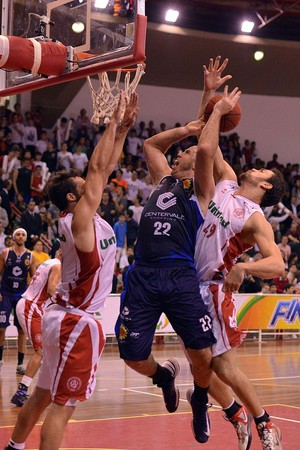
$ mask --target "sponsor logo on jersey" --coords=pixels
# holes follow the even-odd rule
[[[115,244],[116,243],[116,239],[115,235],[113,236],[112,237],[108,239],[104,239],[100,240],[100,246],[101,250],[105,250],[106,249],[111,245]]]
[[[215,202],[212,199],[209,204],[208,208],[212,214],[218,218],[222,227],[226,229],[230,222],[231,221],[226,221],[224,218],[222,211],[217,207]]]
[[[140,335],[140,333],[136,332],[131,332],[130,335],[130,337],[135,338],[137,339]]]
[[[81,387],[82,386],[82,382],[80,378],[76,377],[72,377],[68,379],[66,383],[67,387],[68,390],[72,392],[78,391]]]
[[[188,178],[189,179],[184,179],[182,183],[184,189],[186,190],[190,190],[192,186],[192,180]]]
[[[30,266],[30,259],[28,258],[26,258],[24,262],[24,263],[26,266]]]
[[[37,343],[41,343],[42,342],[42,338],[41,334],[36,334],[35,337],[35,342]]]
[[[156,206],[163,210],[170,208],[175,205],[177,200],[175,195],[174,194],[170,192],[167,192],[160,195],[159,196],[156,203]]]
[[[235,217],[239,219],[243,219],[245,215],[245,210],[241,208],[236,208],[238,209],[235,209],[233,213]]]
[[[121,341],[126,339],[128,335],[128,331],[127,327],[125,327],[122,323],[119,330],[119,340]]]
[[[12,269],[12,274],[16,277],[20,276],[22,273],[22,269],[19,267],[17,266]]]

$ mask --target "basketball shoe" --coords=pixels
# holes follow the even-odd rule
[[[165,405],[168,412],[172,413],[176,411],[178,407],[180,395],[179,390],[175,384],[175,380],[176,376],[180,373],[180,367],[179,362],[175,359],[167,359],[161,366],[167,369],[170,374],[169,380],[162,384],[157,385],[162,389]]]
[[[270,421],[268,422],[262,422],[260,423],[256,426],[260,440],[261,441],[263,450],[283,450],[283,448],[280,441],[281,439],[281,432],[279,428],[274,424]]]
[[[230,421],[233,425],[235,429],[238,439],[238,446],[239,450],[249,450],[252,440],[251,423],[253,419],[252,415],[242,406],[230,419],[225,416],[225,420]]]
[[[19,388],[16,392],[11,399],[11,403],[19,407],[23,406],[29,397],[29,396],[27,393],[27,389],[21,389]]]
[[[186,396],[187,400],[190,404],[192,408],[193,415],[192,424],[192,430],[195,438],[199,443],[203,443],[207,442],[210,436],[210,423],[209,416],[207,410],[208,409],[207,404],[207,397],[205,402],[202,402],[195,398],[194,394],[194,390],[195,389],[191,388],[187,391]]]
[[[16,374],[20,375],[24,375],[25,374],[25,370],[26,370],[23,364],[19,364],[16,369]]]

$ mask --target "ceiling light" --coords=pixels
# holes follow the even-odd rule
[[[105,9],[107,6],[109,2],[109,0],[95,0],[95,4],[94,5],[96,8]]]
[[[261,61],[264,57],[264,52],[260,50],[256,51],[254,53],[254,59],[257,61]]]
[[[254,22],[245,20],[245,22],[244,20],[241,27],[241,31],[247,33],[251,33],[254,27]]]
[[[179,15],[179,11],[170,9],[166,12],[165,19],[168,23],[169,22],[175,23],[177,20]]]
[[[84,22],[77,21],[72,24],[72,29],[74,33],[82,33],[84,31],[85,27],[83,23]]]

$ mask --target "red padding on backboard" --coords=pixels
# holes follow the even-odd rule
[[[84,77],[105,71],[113,70],[125,67],[145,61],[146,58],[145,53],[146,33],[147,25],[147,17],[143,15],[138,15],[136,23],[136,38],[134,43],[133,54],[90,65],[71,72],[66,72],[57,76],[52,76],[14,86],[12,86],[0,91],[0,96],[8,96],[22,93],[27,91],[31,91],[43,88],[60,83],[65,82]]]
[[[30,72],[34,62],[34,48],[32,42],[25,38],[13,36],[8,37],[9,43],[9,55],[6,63],[2,68],[10,70],[29,70]],[[41,63],[38,72],[43,75],[60,75],[64,72],[66,65],[67,47],[59,43],[38,41],[41,45]]]

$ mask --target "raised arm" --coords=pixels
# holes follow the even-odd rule
[[[200,203],[203,213],[206,213],[209,202],[213,196],[215,187],[214,174],[214,165],[216,154],[218,147],[219,137],[220,121],[221,117],[233,109],[241,94],[237,87],[229,94],[228,91],[228,86],[224,88],[223,98],[215,104],[213,111],[203,129],[199,140],[195,166],[195,192]]]
[[[244,240],[252,244],[256,243],[263,258],[260,260],[253,262],[239,263],[235,264],[227,276],[224,283],[223,292],[237,292],[246,274],[258,277],[264,279],[268,279],[284,275],[283,274],[285,269],[284,262],[279,249],[274,240],[274,234],[271,226],[264,217],[260,213],[256,212],[249,219],[246,223],[243,232]]]
[[[202,127],[202,120],[197,120],[187,124],[186,126],[170,129],[155,135],[144,141],[144,152],[149,172],[151,176],[154,185],[157,185],[161,178],[171,173],[171,169],[168,164],[165,154],[171,145],[191,135],[199,135]]]
[[[122,110],[125,106],[124,95],[121,91],[119,102],[107,127],[101,139],[97,145],[91,157],[85,182],[77,187],[82,191],[79,193],[80,197],[73,211],[72,231],[76,245],[81,251],[92,251],[94,244],[94,234],[93,217],[101,201],[103,190],[106,185],[107,177],[107,169],[114,147],[117,127],[121,119]]]
[[[120,157],[124,144],[127,134],[130,129],[135,123],[138,111],[138,94],[133,91],[128,101],[126,101],[126,106],[123,118],[121,123],[117,129],[116,133],[114,149],[108,164],[107,171],[107,176],[109,176],[114,169]]]

